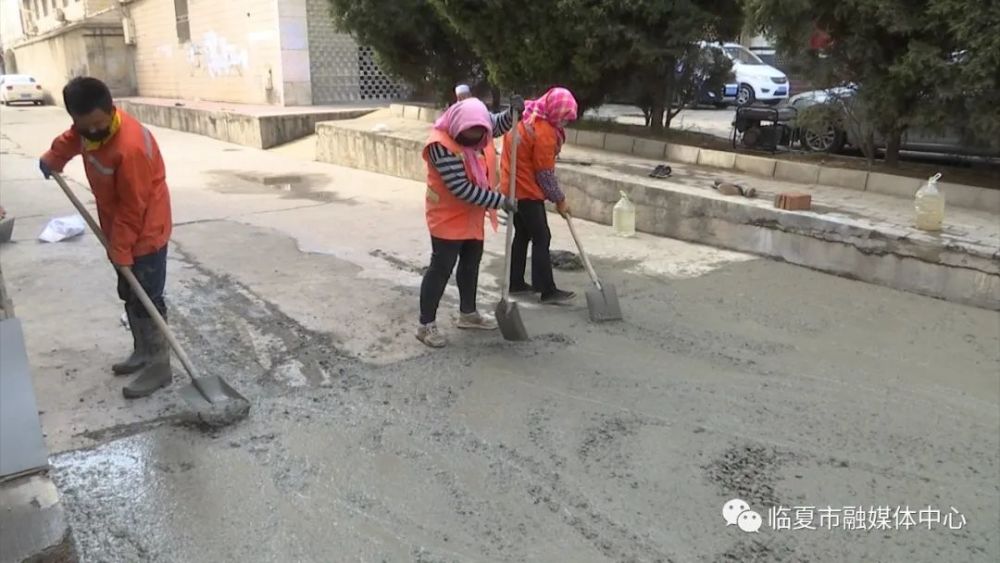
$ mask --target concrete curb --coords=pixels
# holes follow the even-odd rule
[[[756,205],[708,191],[697,191],[665,181],[633,177],[623,181],[619,175],[602,167],[561,166],[559,176],[576,216],[610,225],[612,209],[622,191],[627,192],[637,208],[637,227],[639,231],[763,255],[850,278],[984,308],[1000,310],[1000,263],[996,260],[995,249],[957,245],[930,235],[916,235],[909,231],[874,228],[865,223],[830,217],[814,212],[790,212]],[[420,153],[423,141],[397,134],[364,131],[334,122],[317,125],[317,160],[393,175],[423,182],[427,176]],[[688,157],[699,155],[697,147],[669,146]],[[744,166],[762,166],[760,161],[743,161]]]
[[[911,198],[925,180],[882,173],[796,162],[740,153],[680,145],[625,135],[569,129],[566,140],[568,144],[657,159],[665,157],[669,161],[737,170],[754,175],[810,184],[818,184]],[[1000,190],[950,183],[939,183],[939,187],[944,193],[949,204],[963,207],[1000,213]],[[390,107],[394,116],[433,122],[442,112],[436,109],[394,103]],[[666,149],[659,150],[661,143]]]
[[[261,149],[271,148],[313,134],[318,122],[358,118],[370,113],[373,109],[349,109],[332,111],[326,110],[313,113],[254,115],[232,112],[144,102],[120,98],[116,103],[143,123],[193,133],[236,144]]]

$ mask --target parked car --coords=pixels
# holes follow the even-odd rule
[[[970,156],[1000,157],[997,150],[982,142],[971,142],[954,129],[938,132],[925,128],[913,126],[907,129],[902,135],[900,149],[905,151]],[[845,127],[834,119],[832,123],[800,130],[798,134],[804,149],[811,151],[833,153],[841,152],[848,146],[859,148],[861,143],[852,128]],[[857,93],[857,86],[849,85],[823,90],[816,90],[802,93],[792,97],[788,104],[799,112],[818,104],[828,104],[846,115],[848,105]],[[874,139],[876,149],[884,149],[886,145],[884,138],[876,132]]]
[[[711,48],[720,49],[733,63],[733,69],[738,87],[735,99],[737,105],[743,106],[750,105],[757,101],[770,105],[776,105],[789,98],[789,85],[787,76],[781,71],[765,63],[756,55],[748,49],[737,43],[711,43],[703,42],[702,45]]]
[[[723,108],[735,102],[739,84],[738,86],[734,73],[730,72],[725,83],[718,89],[712,88],[708,77],[704,75],[702,69],[696,71],[695,78],[698,83],[698,89],[696,97],[693,101],[695,105],[713,105],[719,108]],[[676,77],[681,77],[684,71],[684,63],[680,61],[675,69]],[[709,64],[703,61],[704,66],[709,66]]]
[[[41,85],[31,76],[19,74],[9,74],[0,76],[0,101],[4,105],[10,105],[13,103],[30,103],[36,105],[43,105],[44,101],[44,91]]]
[[[713,105],[719,108],[723,108],[733,103],[735,103],[739,85],[733,81],[732,83],[726,83],[720,91],[716,92],[709,88],[703,86],[699,92],[697,103],[701,105]]]

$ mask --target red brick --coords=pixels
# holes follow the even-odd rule
[[[778,194],[775,198],[774,205],[776,208],[788,210],[809,210],[811,207],[811,195],[809,194],[794,192],[784,192]]]

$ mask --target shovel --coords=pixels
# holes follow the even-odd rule
[[[232,422],[246,415],[250,408],[249,401],[218,376],[199,377],[198,372],[141,285],[129,267],[116,265],[116,269],[126,280],[132,290],[138,297],[158,328],[165,336],[174,352],[180,360],[191,379],[191,383],[180,390],[180,394],[191,407],[201,421],[215,426]],[[61,174],[53,172],[51,175],[105,248],[109,251],[109,244],[103,232],[90,214],[67,184]]]
[[[566,213],[565,217],[570,231],[586,269],[596,289],[589,289],[586,293],[590,319],[595,322],[622,320],[623,318],[617,293],[613,285],[602,283],[599,279],[584,249],[576,232],[570,215]]]
[[[509,288],[511,269],[511,253],[514,231],[513,214],[508,214],[506,226],[505,264],[501,298],[495,309],[495,315],[502,337],[509,341],[524,341],[529,339],[528,335],[522,320],[518,304],[510,299]],[[519,126],[516,122],[511,134],[510,171],[509,191],[511,200],[516,201],[516,180],[517,150],[519,142]]]

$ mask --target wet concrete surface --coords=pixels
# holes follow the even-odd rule
[[[276,193],[220,193],[209,184],[213,170],[232,169],[223,143],[203,146],[197,138],[153,129],[171,158],[190,157],[174,188],[179,219],[171,248],[168,291],[172,323],[201,369],[221,375],[253,402],[248,420],[207,434],[181,423],[182,408],[172,390],[128,403],[106,366],[127,350],[112,278],[92,237],[63,245],[39,245],[26,230],[0,250],[6,278],[25,329],[57,482],[83,561],[941,561],[995,561],[1000,554],[1000,464],[999,320],[997,314],[833,277],[779,263],[649,237],[627,240],[605,238],[597,226],[580,224],[599,273],[618,288],[626,319],[618,324],[591,325],[582,296],[572,307],[544,309],[528,301],[522,313],[533,340],[509,344],[493,333],[460,333],[449,326],[457,296],[447,293],[440,320],[453,346],[434,353],[412,338],[420,270],[428,259],[418,184],[290,162],[254,165],[273,174],[329,173],[331,201],[302,207]],[[740,531],[720,518],[722,504],[738,496],[764,515],[772,505],[957,507],[968,520],[964,529]],[[8,151],[2,164],[4,207],[29,210],[38,226],[61,204],[30,176],[32,160]],[[481,301],[487,309],[495,301],[502,237],[492,236],[483,262]],[[581,291],[589,284],[583,271],[556,273],[560,286]],[[571,248],[560,231],[555,247]]]

